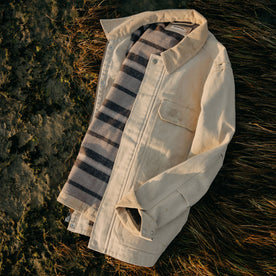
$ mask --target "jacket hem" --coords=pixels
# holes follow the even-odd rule
[[[92,230],[93,226],[93,222],[88,219],[85,217],[80,213],[76,211],[74,211],[71,216],[71,218],[68,224],[67,230],[72,231],[70,232],[76,233],[90,237]]]
[[[57,199],[58,202],[68,207],[77,211],[82,214],[88,219],[95,221],[96,216],[97,214],[97,210],[91,206],[90,206],[87,204],[70,195],[63,192],[64,193],[60,193]]]
[[[146,267],[150,267],[154,266],[161,254],[153,254],[146,252],[132,249],[132,248],[122,246],[121,244],[119,247],[117,243],[116,246],[113,247],[117,250],[115,251],[109,248],[105,251],[101,250],[97,245],[90,244],[89,242],[88,247],[90,249],[109,256],[124,262],[133,265]]]

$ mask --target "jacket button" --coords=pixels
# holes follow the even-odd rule
[[[155,64],[157,63],[157,59],[153,59],[152,61],[154,65]]]

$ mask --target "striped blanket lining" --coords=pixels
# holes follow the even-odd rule
[[[169,22],[163,22],[144,25],[132,33],[130,43],[126,53],[126,57],[123,61],[120,69],[113,84],[93,120],[90,124],[86,134],[83,140],[77,157],[68,177],[67,181],[63,187],[61,192],[69,195],[91,206],[97,210],[107,186],[111,173],[116,155],[119,147],[122,134],[133,104],[140,87],[150,55],[153,54],[161,55],[159,54],[175,45],[185,36],[176,32],[165,29]],[[190,24],[188,26],[193,29]],[[94,218],[89,219],[94,220]]]

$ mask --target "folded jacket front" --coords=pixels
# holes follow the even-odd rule
[[[108,41],[102,62],[93,114],[76,159],[67,180],[58,197],[58,201],[74,210],[68,226],[70,231],[90,236],[88,247],[92,249],[129,263],[144,266],[153,266],[162,253],[187,221],[190,208],[205,194],[222,165],[226,149],[235,131],[234,82],[232,69],[225,47],[208,31],[206,19],[195,10],[184,9],[145,12],[124,18],[100,20]]]

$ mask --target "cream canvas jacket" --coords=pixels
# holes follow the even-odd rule
[[[100,20],[108,42],[102,62],[92,120],[105,98],[116,77],[130,41],[131,33],[143,25],[157,22],[187,21],[197,23],[198,27],[189,33],[176,45],[158,55],[152,54],[149,59],[143,79],[123,132],[119,148],[108,184],[97,212],[88,204],[80,201],[63,190],[59,194],[58,201],[74,210],[68,226],[70,231],[89,236],[88,248],[108,255],[129,263],[142,266],[153,266],[166,248],[186,223],[191,206],[197,203],[207,191],[222,165],[227,147],[235,131],[235,91],[233,73],[226,49],[208,29],[205,17],[193,9],[173,9],[169,10],[150,11],[122,18]],[[133,214],[139,215],[138,223]]]

